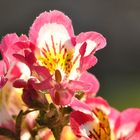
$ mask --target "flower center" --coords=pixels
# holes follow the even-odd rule
[[[111,140],[111,132],[109,123],[107,115],[100,110],[96,108],[93,110],[93,112],[99,120],[99,121],[98,123],[94,123],[93,125],[93,129],[94,130],[90,131],[90,136],[88,137],[93,138],[96,140]]]
[[[72,48],[66,48],[65,45],[62,45],[62,47],[60,42],[58,46],[57,42],[55,45],[52,38],[52,47],[50,48],[47,43],[45,47],[41,49],[41,54],[38,58],[38,61],[41,66],[45,66],[50,72],[53,75],[55,75],[55,71],[58,70],[60,71],[62,75],[64,74],[65,76],[69,76],[70,73],[78,58],[73,59],[74,57],[74,48],[70,47]]]

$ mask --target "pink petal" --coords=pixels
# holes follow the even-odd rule
[[[139,140],[140,138],[140,121],[139,121],[135,130],[127,136],[126,135],[125,139],[130,140]]]
[[[68,86],[69,88],[75,92],[78,91],[82,91],[86,93],[87,94],[92,94],[92,97],[94,94],[95,96],[99,89],[99,83],[95,76],[87,72],[83,72],[78,80],[71,80]]]
[[[137,124],[135,131],[138,132],[139,132],[139,136],[140,134],[140,120]]]
[[[134,108],[129,108],[131,109],[124,110],[120,115],[116,121],[115,126],[115,131],[117,138],[126,136],[128,135],[135,130],[137,125],[140,120],[140,109]]]
[[[106,41],[104,37],[99,33],[95,32],[87,32],[85,33],[80,33],[76,38],[76,43],[77,41],[76,47],[81,47],[81,43],[82,45],[85,41],[87,44],[85,55],[86,56],[90,54],[95,52],[96,51],[105,47],[106,45]]]
[[[5,75],[0,76],[0,90],[1,90],[2,86],[3,88],[6,83],[8,79],[5,77],[4,76]],[[1,94],[1,93],[0,92],[0,94]]]
[[[107,101],[101,97],[91,97],[93,98],[89,97],[91,98],[87,98],[85,102],[86,102],[86,104],[90,106],[92,109],[97,108],[101,110],[106,114],[109,114],[110,110],[110,107]]]
[[[70,116],[70,124],[73,131],[76,136],[81,137],[83,136],[83,134],[80,129],[81,126],[89,122],[93,122],[93,120],[92,116],[88,115],[78,111],[75,111],[71,113]]]
[[[80,111],[86,114],[91,114],[91,110],[92,110],[90,106],[87,106],[89,105],[75,98],[73,98],[72,102],[70,104],[71,108],[75,110],[76,111]]]
[[[41,83],[32,83],[32,86],[35,88],[33,89],[40,90],[48,90],[52,88],[51,82],[51,78],[49,78],[45,80],[40,82]]]
[[[62,25],[66,30],[71,37],[74,36],[73,29],[71,22],[71,20],[61,12],[56,10],[53,11],[47,12],[45,12],[40,14],[36,19],[30,29],[29,36],[29,37],[32,41],[33,42],[36,44],[37,42],[38,36],[39,38],[39,33],[42,27],[45,25],[47,25],[45,26],[53,24],[58,25]],[[58,31],[60,29],[56,30],[57,33]],[[47,33],[47,30],[46,31]]]
[[[43,66],[34,66],[31,68],[37,72],[39,76],[44,77],[42,78],[47,79],[51,77],[49,70],[45,67]]]
[[[117,119],[120,115],[120,112],[114,108],[110,108],[109,120],[111,129],[114,130],[115,124],[115,123]]]
[[[80,67],[79,68],[80,72],[83,72],[87,70],[93,66],[97,63],[97,58],[96,57],[92,55],[87,55],[89,56],[85,56],[81,57],[80,62]]]
[[[93,75],[87,72],[83,72],[80,78],[79,77],[79,81],[81,81],[86,84],[85,85],[87,84],[90,85],[90,88],[86,90],[88,91],[85,93],[91,93],[95,95],[96,95],[97,91],[98,92],[100,85],[96,77]]]
[[[19,80],[14,81],[13,86],[17,88],[25,88],[27,83],[25,83],[27,82],[22,79],[17,79]]]
[[[8,34],[2,39],[1,46],[1,50],[3,58],[5,55],[11,63],[14,59],[15,60],[15,58],[13,56],[13,54],[18,53],[21,51],[21,48],[16,45],[17,42],[20,42],[20,37],[19,37],[15,34]],[[21,38],[23,41],[22,37]]]
[[[86,83],[82,81],[77,81],[79,80],[75,81],[77,80],[71,80],[68,86],[68,88],[72,90],[73,92],[77,92],[81,91],[87,93],[89,92],[91,88],[91,84]]]
[[[16,42],[14,45],[19,48],[22,49],[28,49],[28,48],[32,50],[34,50],[35,46],[34,48],[32,47],[30,47],[30,42],[28,41],[23,41],[25,42],[22,41],[18,41],[20,42]]]
[[[4,37],[1,42],[1,50],[3,53],[8,52],[6,51],[10,49],[10,52],[12,50],[13,52],[13,48],[9,47],[11,46],[16,42],[20,39],[19,38],[16,34],[17,33],[12,33],[14,34],[8,34],[5,36]]]
[[[71,103],[73,95],[73,92],[71,90],[67,89],[59,88],[61,89],[58,88],[54,88],[56,89],[49,90],[51,96],[54,103],[58,105],[63,105],[61,106],[69,105]]]
[[[2,60],[0,60],[0,76],[4,75],[6,72],[5,70],[7,69],[5,68],[6,66],[5,62]]]
[[[33,52],[31,52],[27,50],[23,51],[25,52],[25,59],[28,63],[28,64],[32,65],[36,62],[36,58]]]
[[[17,60],[13,55],[17,53],[19,53],[19,55],[21,55],[23,51],[22,50],[21,48],[20,48],[16,45],[15,44],[20,41],[26,41],[27,39],[28,38],[24,35],[23,35],[20,37],[19,37],[15,34],[7,34],[2,40],[1,45],[0,43],[1,49],[2,50],[0,50],[2,54],[3,61],[5,62],[6,66],[6,73],[8,73],[7,75],[8,79],[13,80],[21,76],[22,72],[21,67],[19,67],[19,64]]]
[[[85,56],[84,55],[86,51],[87,43],[85,41],[81,46],[79,50],[79,51],[81,55],[81,56]]]
[[[24,56],[20,54],[13,54],[14,57],[18,60],[26,64],[27,63]]]
[[[9,79],[12,81],[13,80],[19,78],[22,74],[19,67],[16,65],[12,68]]]

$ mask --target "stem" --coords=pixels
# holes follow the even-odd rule
[[[55,138],[55,140],[60,140],[61,137],[62,127],[55,127],[57,128],[53,128],[51,129]]]

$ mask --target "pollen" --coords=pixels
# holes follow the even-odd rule
[[[50,48],[47,43],[46,46],[41,50],[41,54],[38,59],[39,64],[46,67],[50,72],[53,75],[55,75],[56,70],[58,70],[62,71],[68,76],[71,71],[73,64],[72,60],[73,58],[73,54],[74,50],[73,49],[69,49],[64,46],[65,45],[61,46],[61,42],[59,45],[57,44],[52,43],[52,47]],[[58,47],[57,49],[55,48]]]
[[[90,136],[88,137],[93,138],[96,140],[111,140],[111,132],[108,119],[107,115],[100,110],[96,108],[93,110],[93,112],[99,120],[100,121],[96,124],[94,124],[93,129],[94,130],[90,131]]]

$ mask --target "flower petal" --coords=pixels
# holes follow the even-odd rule
[[[114,130],[115,124],[115,123],[117,119],[120,115],[120,112],[114,108],[111,107],[110,109],[109,120],[111,129]]]
[[[97,91],[98,93],[99,87],[100,86],[98,81],[95,76],[87,72],[83,72],[79,79],[80,80],[75,81],[71,81],[70,86],[73,87],[73,90],[82,91],[88,94],[89,93],[93,94],[91,95],[96,95]]]
[[[4,58],[5,56],[9,59],[7,60],[11,62],[16,59],[13,57],[13,54],[18,53],[21,51],[21,50],[22,49],[15,44],[21,41],[25,42],[23,41],[25,41],[24,38],[25,40],[25,35],[21,35],[19,38],[15,33],[11,34],[7,34],[6,37],[5,35],[1,42],[1,48],[0,48],[3,58]],[[27,36],[26,39],[27,41]]]
[[[92,55],[87,55],[89,56],[81,57],[80,62],[80,68],[79,66],[80,72],[83,72],[95,65],[97,62],[97,58],[96,57]]]
[[[50,45],[47,46],[51,47],[49,46],[53,47],[53,43],[55,42],[57,47],[61,44],[62,46],[68,39],[69,41],[70,37],[74,36],[73,29],[71,22],[71,20],[61,12],[54,10],[55,11],[45,12],[41,14],[37,18],[34,22],[31,28],[30,27],[29,37],[33,43],[35,43],[39,48],[43,48],[41,47],[46,46],[46,43]]]
[[[85,102],[87,103],[85,104],[88,104],[92,109],[97,108],[103,111],[106,115],[110,113],[110,107],[107,101],[101,97],[91,97],[93,98],[90,97],[88,98],[87,98]]]
[[[76,58],[79,54],[80,52],[80,55],[82,51],[82,58],[93,54],[96,53],[94,52],[105,47],[106,45],[106,41],[104,37],[100,34],[96,32],[87,32],[85,33],[80,33],[76,38],[76,42],[75,49],[74,58]]]
[[[51,77],[49,70],[45,67],[43,66],[32,66],[33,70],[35,70],[35,73],[36,71],[38,75],[44,79],[52,78]]]
[[[2,75],[1,77],[0,75],[0,90],[1,90],[2,86],[3,88],[6,83],[8,79]],[[1,93],[0,92],[0,94],[1,94]]]
[[[72,100],[73,94],[73,92],[71,90],[67,89],[59,88],[61,89],[57,88],[55,89],[53,89],[49,91],[53,101],[55,104],[65,106],[70,104]]]
[[[91,115],[92,113],[91,112],[92,108],[91,110],[90,106],[87,106],[89,105],[75,98],[73,98],[72,102],[70,104],[71,108],[75,110],[76,111],[80,111],[86,114],[87,114]]]
[[[22,53],[22,49],[15,44],[18,42],[23,41],[23,42],[27,40],[27,37],[25,35],[21,35],[19,38],[15,33],[12,34],[7,34],[2,40],[0,46],[1,47],[0,50],[1,51],[3,60],[2,60],[4,63],[2,67],[3,71],[7,74],[8,79],[13,80],[19,77],[24,73],[25,73],[27,72],[21,70],[24,68],[24,66],[18,61],[17,60],[14,56],[14,54],[19,53],[20,56]],[[22,69],[21,68],[22,66]]]
[[[105,47],[106,45],[106,41],[104,37],[100,34],[96,32],[88,32],[84,33],[80,33],[76,38],[76,44],[75,49],[76,47],[76,51],[75,55],[77,56],[76,53],[79,53],[80,48],[84,45],[82,44],[86,42],[87,46],[86,44],[86,49],[84,55],[85,56],[87,56],[91,54],[92,52],[92,54],[96,51]]]
[[[16,49],[15,47],[15,50],[12,48],[8,46],[11,46],[16,42],[20,39],[19,38],[16,34],[17,33],[12,33],[14,34],[9,34],[5,35],[1,42],[1,48],[0,48],[2,52],[3,53],[8,53],[9,54],[10,53],[11,55],[11,51],[15,51]],[[9,52],[7,52],[7,51],[8,51]]]
[[[0,76],[4,75],[7,71],[7,70],[5,62],[6,61],[0,60]]]
[[[135,130],[137,125],[140,120],[140,109],[134,108],[130,108],[128,109],[123,111],[120,115],[116,121],[115,128],[116,138],[124,137],[128,135]]]
[[[135,130],[127,136],[126,135],[125,139],[130,140],[139,140],[140,138],[140,121],[139,121]]]
[[[70,124],[73,131],[76,136],[80,137],[84,136],[85,138],[89,138],[90,133],[90,129],[92,129],[91,125],[89,124],[92,124],[94,120],[92,117],[92,116],[85,114],[79,111],[75,111],[71,113],[70,116]]]

